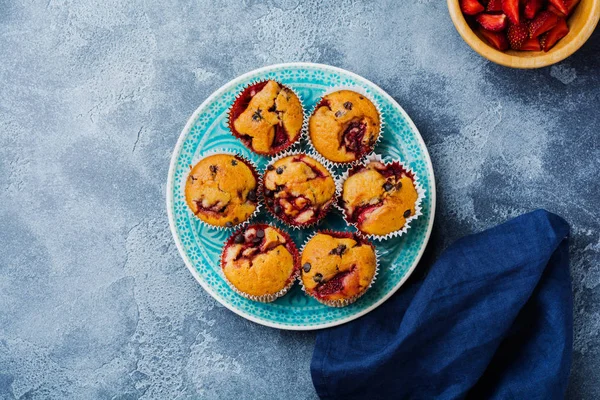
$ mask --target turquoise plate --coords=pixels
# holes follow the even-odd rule
[[[191,116],[181,134],[172,155],[167,187],[167,207],[171,231],[183,260],[196,279],[215,299],[234,312],[254,322],[276,328],[294,330],[309,330],[335,326],[357,318],[376,308],[388,298],[404,283],[416,266],[425,248],[433,225],[435,206],[435,185],[433,169],[426,147],[415,125],[396,101],[375,84],[353,73],[331,66],[308,63],[290,63],[265,67],[245,74],[228,83],[212,94]],[[330,308],[315,301],[304,294],[298,284],[286,295],[272,303],[258,303],[243,298],[230,289],[224,280],[219,263],[221,247],[228,235],[225,231],[206,227],[188,210],[183,194],[183,187],[190,165],[207,153],[219,149],[231,149],[256,162],[261,169],[265,167],[267,159],[252,153],[228,132],[227,111],[238,92],[253,80],[274,79],[292,88],[300,94],[307,110],[311,110],[320,96],[329,88],[335,86],[357,86],[363,89],[377,101],[386,120],[382,138],[374,150],[387,158],[399,158],[416,173],[425,191],[425,198],[422,204],[423,215],[412,223],[406,235],[383,242],[375,242],[380,254],[380,270],[377,279],[370,290],[356,302],[344,308]],[[348,230],[338,212],[331,212],[318,228]],[[288,231],[300,247],[314,229]],[[279,224],[262,210],[254,220]]]

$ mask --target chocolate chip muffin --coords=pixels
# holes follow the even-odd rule
[[[249,162],[238,156],[226,154],[217,154],[206,157],[198,162],[191,170],[186,181],[185,190],[186,203],[194,214],[204,222],[217,227],[231,228],[248,220],[258,207],[258,176],[255,169]]]
[[[335,200],[336,189],[334,180],[331,174],[323,165],[313,158],[305,154],[294,154],[277,160],[268,166],[264,176],[264,195],[267,207],[270,212],[285,223],[295,226],[308,226],[323,218]]]
[[[364,96],[356,92],[348,90],[342,90],[323,96],[309,120],[309,138],[315,149],[325,158],[336,163],[347,163],[356,161],[372,150],[380,134],[381,124],[379,112],[373,103]]]
[[[265,155],[273,155],[287,148],[299,139],[304,119],[303,109],[299,98],[291,89],[273,80],[252,84],[242,91],[233,104],[229,113],[229,126],[232,133],[254,152]]]
[[[338,232],[324,231],[318,233],[306,243],[301,255],[301,279],[305,292],[324,304],[338,307],[347,305],[353,302],[366,292],[373,282],[377,268],[377,258],[374,246],[365,239],[349,232]]]
[[[299,258],[297,248],[287,233],[272,226],[264,224],[253,224],[243,228],[232,235],[225,244],[221,258],[221,266],[227,282],[241,295],[255,301],[270,302],[284,295],[293,284],[299,272]]]
[[[340,204],[344,210],[346,220],[350,223],[355,224],[360,231],[369,235],[383,236],[403,229],[408,219],[416,214],[416,206],[419,195],[414,181],[415,177],[413,173],[408,171],[398,162],[394,162],[386,164],[378,161],[371,161],[365,164],[357,166],[350,170],[347,178],[343,183]]]

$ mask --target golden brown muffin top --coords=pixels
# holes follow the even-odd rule
[[[320,163],[311,157],[304,154],[286,156],[268,166],[264,179],[265,196],[268,208],[276,215],[287,223],[294,225],[305,225],[310,224],[323,217],[335,198],[335,183],[329,171]]]
[[[321,300],[332,301],[351,298],[361,294],[370,286],[376,271],[376,254],[373,246],[365,240],[349,233],[340,232],[335,234],[328,232],[319,232],[307,243],[301,255],[301,273],[303,283],[308,293]]]
[[[234,134],[242,139],[244,143],[257,153],[267,154],[279,151],[291,145],[300,135],[304,119],[303,109],[299,99],[294,92],[274,81],[270,80],[265,83],[258,83],[246,89],[232,107],[233,128]],[[244,105],[248,99],[247,107],[243,109]]]
[[[224,154],[218,154],[209,156],[201,160],[192,168],[186,181],[185,192],[186,202],[194,214],[199,218],[210,225],[226,227],[231,227],[247,220],[257,207],[257,190],[258,182],[254,172],[242,159],[232,155]]]
[[[354,168],[343,184],[342,191],[342,203],[349,221],[355,223],[362,232],[375,235],[384,235],[402,229],[406,223],[406,219],[416,214],[415,207],[418,195],[413,179],[398,163],[394,163],[386,165],[379,162],[372,162],[363,167]]]
[[[233,235],[226,245],[221,260],[223,271],[228,281],[240,291],[253,296],[260,296],[274,294],[286,288],[294,278],[297,270],[297,251],[294,244],[288,236],[275,228],[264,224],[257,224],[249,227]]]
[[[381,129],[379,112],[372,102],[361,94],[347,90],[341,90],[324,96],[322,100],[311,117],[309,123],[309,131],[310,139],[316,150],[328,160],[341,163],[354,161],[371,151],[378,138]]]

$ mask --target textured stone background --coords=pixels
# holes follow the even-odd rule
[[[429,252],[419,271],[453,240],[541,206],[562,215],[572,224],[572,270],[575,301],[575,347],[569,399],[600,399],[600,238],[600,180],[600,31],[574,56],[554,67],[531,71],[509,70],[481,59],[459,37],[450,21],[444,1],[312,1],[286,0],[258,2],[119,0],[2,0],[0,8],[0,398],[315,398],[308,370],[315,334],[278,331],[249,323],[220,306],[204,292],[184,266],[170,237],[164,202],[164,190],[171,150],[189,115],[213,91],[232,78],[257,67],[279,62],[312,61],[341,66],[364,76],[386,89],[412,116],[430,150],[438,182],[438,213]]]

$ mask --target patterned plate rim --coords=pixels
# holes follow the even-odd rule
[[[302,331],[323,329],[343,324],[358,318],[370,312],[382,304],[398,290],[411,275],[419,262],[429,241],[435,217],[436,201],[436,191],[434,171],[429,153],[420,133],[415,124],[398,102],[376,84],[361,76],[341,68],[324,64],[303,62],[293,62],[269,65],[250,71],[226,83],[204,100],[190,117],[180,134],[178,140],[172,153],[168,175],[166,190],[166,203],[170,229],[177,248],[186,266],[196,280],[214,299],[239,316],[259,324],[277,329]],[[364,84],[369,85],[375,89],[401,112],[403,117],[416,134],[416,138],[422,148],[428,171],[431,177],[431,189],[428,194],[431,198],[431,217],[428,224],[425,237],[411,266],[401,280],[379,300],[367,308],[344,318],[330,322],[317,325],[286,325],[260,319],[223,301],[220,297],[209,285],[205,283],[187,255],[177,234],[173,212],[173,190],[175,170],[179,154],[187,133],[191,130],[202,110],[216,98],[220,96],[231,87],[244,81],[253,75],[283,68],[318,68],[348,75]]]

